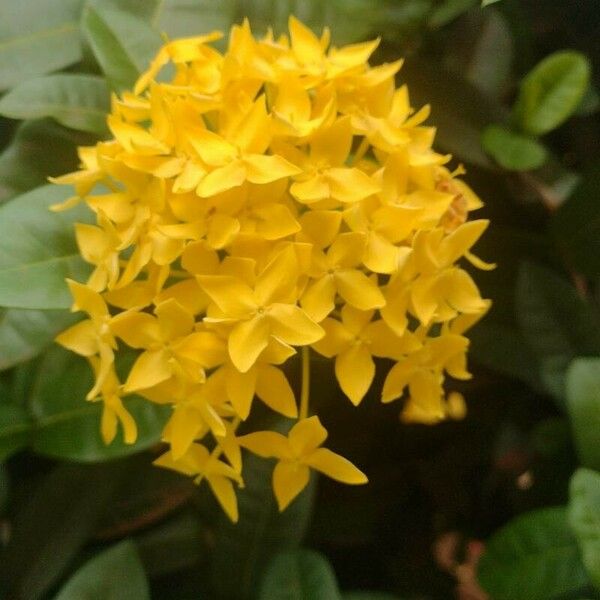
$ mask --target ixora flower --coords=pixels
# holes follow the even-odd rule
[[[248,22],[232,27],[227,52],[221,53],[211,46],[221,33],[168,42],[130,92],[114,97],[108,122],[113,138],[80,150],[81,170],[53,181],[74,186],[76,195],[54,210],[63,210],[83,200],[96,215],[96,225],[76,225],[76,236],[82,257],[94,267],[88,282],[69,282],[75,309],[89,316],[57,337],[59,343],[89,360],[97,380],[87,400],[105,402],[102,435],[108,444],[121,425],[127,444],[136,440],[136,424],[127,410],[127,394],[174,407],[162,436],[169,449],[155,463],[207,482],[230,518],[237,521],[236,486],[243,486],[243,449],[277,461],[273,476],[273,490],[282,511],[306,486],[311,468],[346,484],[365,484],[367,477],[344,458],[321,446],[328,434],[317,416],[309,416],[310,353],[314,351],[332,360],[341,390],[355,406],[361,402],[374,380],[374,356],[393,362],[381,391],[382,402],[400,401],[403,421],[429,423],[464,415],[464,401],[458,392],[444,392],[445,376],[468,380],[466,332],[490,307],[460,263],[465,259],[478,268],[491,268],[470,251],[487,226],[486,220],[466,220],[482,203],[459,177],[464,171],[445,168],[451,157],[433,151],[434,129],[424,125],[429,109],[412,110],[406,86],[394,85],[401,61],[372,67],[367,63],[378,41],[331,48],[327,28],[319,38],[292,16],[288,35],[254,38]],[[274,411],[297,421],[287,436],[275,431],[240,432],[237,428],[250,417],[255,396]],[[301,350],[302,384],[299,399],[281,367]],[[114,361],[127,346],[138,355],[124,381],[118,380]],[[171,80],[158,72],[170,63]]]

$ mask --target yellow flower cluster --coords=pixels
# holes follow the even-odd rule
[[[366,482],[366,477],[347,460],[320,446],[328,435],[317,416],[308,417],[309,348],[335,361],[335,373],[342,390],[355,406],[360,403],[373,382],[376,356],[394,361],[383,387],[382,402],[403,398],[402,418],[407,421],[430,423],[465,412],[461,397],[455,393],[446,398],[443,388],[444,375],[467,380],[465,331],[489,308],[469,275],[456,264],[463,257],[482,269],[488,266],[469,252],[488,224],[485,220],[466,221],[468,212],[482,205],[470,189],[444,166],[450,159],[431,150],[435,129],[423,125],[429,110],[412,111],[406,86],[396,88],[394,79],[401,61],[370,68],[368,61],[378,41],[330,49],[328,29],[319,38],[294,18],[289,19],[289,36],[254,38],[247,22],[232,28],[227,52],[220,53],[210,45],[221,33],[168,42],[130,92],[114,98],[108,125],[114,138],[80,150],[82,170],[53,180],[75,186],[76,195],[56,210],[84,200],[96,215],[97,225],[76,224],[76,236],[82,257],[95,268],[86,284],[69,281],[76,309],[89,317],[57,336],[60,344],[90,360],[97,378],[87,400],[103,400],[102,435],[110,443],[121,423],[126,443],[136,439],[136,426],[122,399],[130,393],[174,408],[162,438],[171,447],[156,463],[207,481],[230,518],[237,520],[235,485],[243,485],[241,448],[277,460],[272,483],[281,510],[307,485],[310,468],[352,485]],[[298,420],[287,436],[268,430],[237,436],[236,429],[249,416],[255,396],[276,412]],[[299,402],[281,366],[302,347],[304,384]],[[121,343],[139,352],[124,382],[117,378],[113,359]]]

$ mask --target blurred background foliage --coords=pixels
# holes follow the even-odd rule
[[[527,600],[599,598],[600,574],[600,123],[599,113],[600,17],[597,0],[499,0],[367,0],[0,0],[0,204],[0,338],[0,597],[12,600],[104,598],[208,599],[486,599]],[[407,57],[398,79],[409,84],[413,106],[430,103],[439,147],[468,169],[467,180],[487,204],[480,214],[493,222],[479,247],[479,254],[498,263],[497,270],[477,275],[484,296],[494,299],[493,310],[472,333],[473,381],[456,386],[467,398],[469,412],[465,420],[432,427],[400,425],[396,406],[381,406],[374,394],[354,409],[335,387],[329,363],[318,363],[312,394],[331,433],[331,446],[367,471],[371,484],[357,489],[317,480],[285,513],[278,515],[270,489],[271,464],[249,456],[237,527],[228,522],[202,487],[151,466],[165,414],[141,404],[136,414],[141,436],[133,449],[118,441],[105,448],[98,435],[100,407],[82,402],[90,378],[86,365],[51,345],[54,335],[73,321],[72,315],[60,309],[41,310],[33,291],[28,306],[11,299],[11,251],[34,260],[41,244],[63,261],[75,251],[66,223],[42,210],[64,192],[42,187],[48,178],[77,168],[76,147],[102,138],[110,91],[129,87],[166,36],[173,38],[229,27],[247,16],[255,32],[284,31],[292,13],[316,30],[330,25],[336,45],[381,36],[375,63]],[[27,276],[46,277],[41,270]]]

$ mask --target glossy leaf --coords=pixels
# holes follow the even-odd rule
[[[93,144],[96,138],[88,134],[68,129],[49,119],[23,122],[17,129],[14,138],[0,155],[0,203],[16,195],[46,184],[48,176],[57,176],[74,170],[78,167],[77,146]]]
[[[484,148],[496,161],[500,165],[508,170],[521,171],[531,170],[541,167],[547,159],[547,153],[543,145],[528,136],[516,133],[507,128],[496,125],[491,125],[482,132],[482,143]]]
[[[66,310],[52,310],[48,311],[19,309],[11,308],[0,313],[0,370],[6,369],[31,358],[43,351],[53,340],[58,333],[76,322],[81,317]]]
[[[514,519],[494,534],[487,544],[486,550],[479,563],[478,570],[479,582],[494,600],[546,600],[581,588],[587,583],[588,579],[580,557],[577,542],[567,523],[565,507],[553,507],[530,512]]]
[[[44,356],[35,375],[36,383],[29,401],[32,414],[36,417],[35,432],[32,447],[35,451],[55,457],[86,462],[100,461],[132,454],[159,442],[162,429],[170,413],[168,406],[154,404],[137,397],[126,398],[123,402],[136,421],[138,429],[138,438],[133,445],[125,445],[120,432],[110,445],[104,444],[100,434],[101,402],[85,402],[85,396],[93,384],[91,369],[83,359],[57,347]]]
[[[532,135],[541,135],[547,133],[562,124],[576,110],[588,87],[591,68],[588,60],[583,54],[573,51],[561,51],[546,57],[522,80],[518,98],[514,108],[515,120],[524,131]]]
[[[48,185],[37,189],[14,199],[0,207],[0,306],[35,309],[51,309],[70,308],[72,300],[65,281],[66,277],[84,281],[89,269],[80,257],[76,246],[73,223],[89,220],[92,213],[81,205],[75,209],[57,213],[49,211],[49,206],[66,199],[73,192],[66,186]]]
[[[600,471],[600,358],[580,358],[573,361],[568,369],[566,382],[567,396],[567,405],[570,417],[577,452],[582,465]]]
[[[0,114],[15,119],[33,119],[51,117],[63,125],[78,130],[101,134],[106,133],[106,115],[110,108],[110,96],[108,87],[104,79],[96,76],[79,74],[55,74],[28,80],[15,87],[0,99]]]
[[[273,461],[269,461],[251,454],[244,456],[244,474],[245,488],[237,491],[240,520],[235,525],[223,514],[219,514],[216,532],[216,543],[212,556],[212,586],[219,597],[243,600],[255,597],[259,582],[259,578],[270,558],[277,552],[297,547],[301,543],[309,522],[314,496],[314,476],[306,488],[282,514],[278,511],[272,488]],[[271,428],[285,434],[291,426],[291,421],[281,419]],[[236,570],[231,569],[232,564],[236,564]]]
[[[277,554],[270,562],[264,574],[258,596],[259,600],[342,600],[338,587],[335,575],[331,566],[324,556],[312,550],[300,549]]]
[[[31,429],[32,423],[25,409],[19,405],[3,400],[0,404],[0,461],[2,461],[15,452],[24,447],[28,444],[31,434]]]
[[[449,23],[477,4],[477,0],[444,0],[432,13],[429,19],[429,26],[433,28],[439,28]]]
[[[569,363],[576,355],[592,355],[600,353],[600,325],[596,311],[580,297],[572,285],[548,268],[531,262],[524,262],[519,272],[516,293],[517,317],[526,341],[536,354],[541,367],[540,372],[542,380],[547,390],[563,405],[564,401],[564,374]]]
[[[449,72],[430,62],[416,57],[409,57],[403,67],[399,76],[400,80],[408,84],[412,106],[419,108],[426,104],[431,104],[431,116],[428,122],[436,125],[436,146],[442,150],[453,154],[456,158],[488,169],[492,163],[481,146],[481,132],[487,125],[504,119],[504,113],[501,107],[479,91],[463,77]]]
[[[144,18],[149,14],[143,3],[122,3],[117,0],[93,0],[85,6],[82,18],[82,31],[98,62],[113,88],[119,91],[132,88],[137,78],[149,65],[150,61],[161,44],[160,36]]]
[[[0,23],[0,90],[6,89],[30,78],[64,68],[81,60],[82,56],[79,37],[78,20],[83,0],[21,0],[17,2],[3,2]]]
[[[112,600],[150,600],[149,587],[144,570],[134,543],[126,540],[97,555],[82,566],[66,583],[55,598],[55,600],[79,600],[83,598],[104,598]]]
[[[500,325],[493,323],[490,319],[486,319],[476,325],[478,326],[468,333],[471,341],[471,351],[472,360],[495,371],[520,380],[537,390],[540,386],[539,369],[538,362],[534,353],[526,344],[520,331],[507,325]]]
[[[552,217],[551,228],[554,237],[570,264],[577,272],[590,277],[600,277],[600,204],[597,193],[600,188],[600,163],[596,162],[587,171],[584,176],[568,199],[559,208]]]
[[[29,494],[12,521],[11,538],[0,555],[0,577],[6,597],[38,600],[57,582],[78,552],[90,537],[101,515],[105,512],[112,497],[128,473],[128,464],[116,461],[105,464],[89,466],[66,464],[59,465],[41,480]]]
[[[157,30],[165,33],[171,38],[192,36],[197,35],[199,31],[207,32],[215,30],[227,31],[235,20],[238,0],[222,0],[217,4],[211,0],[164,0],[158,4],[152,19],[152,23]],[[250,22],[254,25],[254,19]]]
[[[580,468],[575,473],[570,482],[569,522],[578,540],[583,559],[583,562],[592,581],[599,590],[600,588],[600,473],[590,469]]]

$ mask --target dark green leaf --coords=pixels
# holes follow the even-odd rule
[[[19,405],[4,401],[0,403],[0,461],[2,461],[15,452],[24,447],[28,444],[31,434],[31,421],[25,409]]]
[[[145,600],[150,598],[149,588],[144,569],[140,561],[135,544],[130,541],[126,540],[94,557],[81,567],[67,582],[56,596],[54,600],[81,600],[82,598],[104,600]]]
[[[571,421],[578,456],[583,466],[600,470],[600,358],[578,358],[572,362],[568,370],[566,382],[567,396],[567,404]]]
[[[24,0],[17,2],[3,2],[0,23],[0,91],[30,78],[63,68],[80,60],[82,55],[79,39],[78,18],[83,0]]]
[[[478,0],[444,0],[432,13],[429,19],[429,26],[433,28],[438,28],[449,23],[471,8],[476,5]]]
[[[580,53],[573,51],[561,51],[548,56],[537,65],[521,82],[519,95],[514,107],[515,120],[524,131],[532,135],[542,135],[561,125],[576,110],[588,87],[591,69],[588,59]]]
[[[73,303],[65,281],[66,277],[84,281],[89,270],[79,255],[75,240],[73,223],[89,220],[92,213],[82,205],[66,212],[51,212],[48,207],[65,199],[73,192],[66,186],[48,185],[37,189],[14,199],[0,207],[0,306],[35,309],[54,309],[67,308]]]
[[[531,138],[514,132],[498,125],[491,125],[484,130],[482,136],[482,143],[485,150],[503,167],[509,170],[524,171],[538,168],[544,164],[547,158],[547,153],[543,145]]]
[[[479,582],[495,600],[547,600],[573,590],[578,590],[587,583],[587,576],[580,558],[576,540],[569,528],[564,507],[554,507],[539,510],[517,517],[493,535],[489,541],[478,568]]]
[[[409,57],[400,72],[400,80],[408,84],[412,105],[418,108],[426,104],[431,104],[431,117],[429,122],[435,125],[437,129],[435,145],[444,151],[452,153],[458,159],[483,167],[489,168],[492,164],[481,146],[481,131],[489,124],[504,119],[503,110],[488,97],[480,92],[463,77],[443,70],[440,66],[415,57]]]
[[[161,44],[160,36],[144,18],[148,14],[142,3],[129,3],[123,4],[117,0],[93,0],[85,6],[82,18],[82,29],[85,37],[102,69],[114,89],[119,90],[132,88],[137,78],[149,65],[150,61]],[[135,7],[141,7],[142,14]]]
[[[23,122],[18,128],[15,136],[11,143],[0,155],[0,203],[13,196],[46,184],[48,176],[57,176],[77,169],[78,161],[76,147],[80,145],[89,145],[95,142],[95,137],[68,129],[49,119]]]
[[[550,269],[528,261],[522,263],[518,278],[516,294],[517,315],[525,340],[534,351],[541,366],[542,381],[547,389],[560,403],[564,405],[564,375],[570,360],[579,355],[592,355],[600,353],[600,328],[597,315],[593,308],[579,296],[573,286]]]
[[[536,424],[532,430],[530,436],[531,445],[533,449],[538,455],[549,458],[555,458],[558,456],[564,456],[568,451],[571,445],[571,434],[569,422],[566,418],[560,417],[550,417]]]
[[[571,266],[579,272],[590,277],[598,277],[600,273],[600,202],[598,198],[598,190],[600,190],[600,163],[595,163],[586,173],[569,198],[560,207],[553,216],[551,223],[551,230]]]
[[[270,558],[277,552],[296,547],[301,543],[308,525],[314,496],[314,477],[309,485],[283,513],[279,513],[274,497],[271,483],[273,462],[251,455],[244,457],[244,472],[245,488],[238,491],[239,523],[233,524],[225,515],[220,514],[216,532],[216,543],[212,557],[212,586],[220,597],[241,600],[255,597],[259,578]],[[290,421],[280,420],[274,428],[282,433],[289,431]],[[236,564],[236,570],[231,569],[232,564]]]
[[[399,597],[385,592],[373,591],[350,591],[342,594],[342,599],[345,600],[401,600]]]
[[[65,126],[78,130],[101,134],[106,133],[106,115],[110,108],[110,96],[108,86],[103,78],[90,75],[74,74],[56,74],[32,79],[22,83],[10,91],[0,99],[0,114],[15,119],[32,119],[52,117]]]
[[[506,325],[499,325],[485,319],[468,333],[471,340],[471,352],[472,360],[498,372],[520,380],[536,389],[540,387],[539,367],[536,357],[530,348],[524,342],[522,334],[515,328],[511,328]]]
[[[270,562],[262,579],[258,600],[342,600],[338,587],[335,575],[331,566],[324,556],[314,551],[303,549],[279,553]]]
[[[584,563],[590,578],[597,588],[600,589],[600,473],[580,467],[575,473],[570,482],[569,522],[578,540]]]
[[[43,479],[17,514],[13,522],[11,538],[0,557],[0,580],[7,598],[37,600],[58,580],[79,550],[89,538],[112,496],[127,474],[127,465],[114,461],[108,464],[88,466],[65,464],[59,466]]]
[[[55,457],[86,462],[100,461],[135,453],[159,442],[162,429],[170,413],[168,406],[154,404],[138,397],[124,398],[124,404],[136,421],[138,429],[137,441],[131,445],[124,444],[120,432],[110,445],[105,445],[100,434],[101,402],[85,402],[85,396],[93,384],[92,370],[82,358],[56,347],[44,356],[36,373],[35,385],[30,400],[30,409],[36,419],[35,434],[32,447],[35,451]]]
[[[208,542],[208,532],[196,515],[190,511],[156,527],[136,538],[138,548],[142,562],[150,577],[159,577],[168,573],[175,572],[198,564],[209,557],[210,549]]]
[[[80,317],[65,310],[59,311],[50,311],[18,309],[4,309],[0,316],[0,370],[6,369],[16,364],[28,360],[43,351],[52,341],[58,333],[76,322]]]
[[[477,29],[477,37],[469,59],[468,65],[462,67],[465,71],[465,76],[478,90],[491,97],[501,100],[510,76],[514,53],[513,40],[509,25],[505,17],[499,11],[491,10],[482,13],[482,20],[481,27]]]

